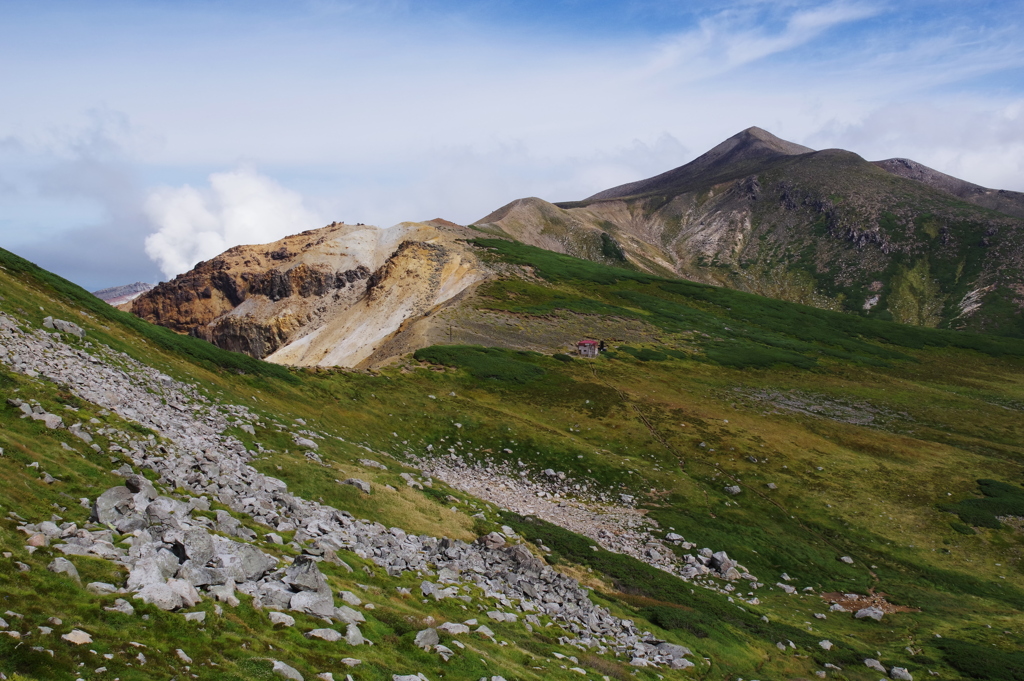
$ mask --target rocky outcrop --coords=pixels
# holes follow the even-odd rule
[[[132,305],[132,313],[150,321],[205,339],[223,348],[280,363],[305,366],[357,366],[372,356],[376,362],[388,359],[378,351],[411,319],[430,313],[488,276],[489,271],[462,240],[471,235],[465,229],[440,220],[430,223],[404,223],[388,229],[336,223],[264,245],[235,247],[139,297]]]

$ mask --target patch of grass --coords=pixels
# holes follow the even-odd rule
[[[935,641],[934,645],[940,649],[947,664],[969,677],[989,681],[1024,681],[1024,651],[1006,652],[993,647],[950,638],[943,638]]]
[[[432,346],[418,350],[413,354],[416,360],[465,369],[473,378],[513,384],[524,384],[542,377],[546,372],[544,368],[522,360],[530,354],[497,348],[486,348],[479,346],[450,345],[452,346]]]
[[[76,285],[0,247],[0,265],[22,278],[31,278],[56,293],[68,304],[87,311],[98,317],[128,328],[167,351],[180,355],[201,366],[220,369],[235,373],[274,378],[288,382],[296,382],[296,378],[286,367],[261,361],[244,354],[226,351],[200,339],[177,334],[166,328],[152,324],[113,307]]]

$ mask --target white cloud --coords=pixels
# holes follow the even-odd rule
[[[160,188],[151,192],[144,202],[144,212],[158,229],[144,240],[146,253],[155,261],[166,276],[172,277],[188,270],[201,261],[211,258],[235,245],[271,242],[288,235],[321,226],[324,221],[316,213],[305,206],[302,196],[248,167],[243,167],[233,171],[210,174],[208,188],[199,189],[189,186]]]

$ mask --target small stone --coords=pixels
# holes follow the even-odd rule
[[[176,649],[176,654],[179,659],[186,664],[192,664],[192,659],[181,649]]]
[[[827,651],[831,650],[833,644],[828,640],[819,641],[819,646],[823,649]]]
[[[191,622],[204,622],[206,616],[206,612],[202,611],[197,612],[184,613],[185,620]]]
[[[326,628],[321,628],[312,630],[304,635],[308,638],[317,638],[329,642],[336,642],[342,639],[342,634],[334,629]]]
[[[741,494],[742,490],[739,486],[731,486],[725,487],[724,491],[728,494],[735,496]]]
[[[847,556],[842,556],[839,560],[847,564],[852,564],[855,562],[854,561],[851,557]]]

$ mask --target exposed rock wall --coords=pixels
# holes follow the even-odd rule
[[[306,366],[357,366],[372,356],[374,363],[388,359],[377,351],[411,319],[432,312],[490,274],[461,239],[471,236],[464,228],[435,221],[431,224],[405,223],[384,230],[361,225],[334,224],[264,245],[236,247],[157,287],[132,303],[132,312],[145,319],[206,340],[224,348],[281,363]]]

